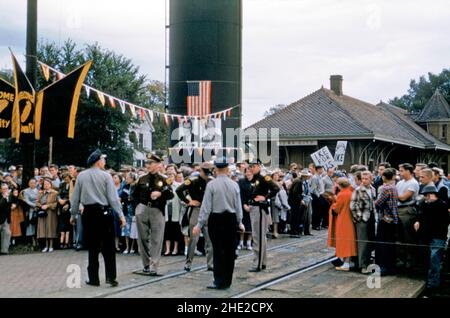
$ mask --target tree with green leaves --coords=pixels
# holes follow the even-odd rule
[[[277,104],[277,105],[270,107],[268,111],[265,111],[263,116],[266,117],[267,117],[279,111],[280,110],[284,109],[287,105],[283,104]]]
[[[437,75],[429,72],[426,78],[423,74],[417,82],[414,78],[410,82],[410,87],[405,95],[391,99],[388,103],[406,109],[412,112],[418,112],[422,110],[425,105],[432,96],[436,89],[439,89],[440,93],[445,97],[447,101],[450,101],[450,69],[443,69],[442,72]]]

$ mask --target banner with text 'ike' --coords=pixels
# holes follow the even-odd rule
[[[330,168],[336,168],[337,166],[332,155],[327,146],[326,146],[311,154],[311,157],[316,166],[323,166],[325,170],[326,170]]]
[[[337,143],[334,158],[336,165],[343,165],[344,163],[345,154],[347,145],[347,141],[337,141]]]

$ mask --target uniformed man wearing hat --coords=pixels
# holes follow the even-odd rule
[[[75,226],[76,218],[81,203],[84,208],[82,215],[82,220],[84,232],[84,242],[88,249],[89,255],[88,273],[89,279],[86,283],[95,286],[99,286],[100,284],[98,271],[99,267],[98,257],[101,252],[105,261],[106,282],[112,286],[117,286],[116,275],[115,240],[113,209],[117,213],[121,222],[121,226],[124,227],[126,223],[113,181],[111,175],[104,171],[106,162],[106,155],[104,155],[97,149],[88,158],[87,163],[88,169],[79,174],[71,198],[71,224]]]
[[[135,210],[136,222],[138,234],[138,245],[144,268],[142,272],[148,273],[152,276],[156,276],[161,253],[164,235],[165,223],[165,218],[164,214],[166,202],[174,197],[171,185],[171,181],[157,171],[160,171],[161,159],[153,154],[146,162],[145,166],[148,173],[139,178],[131,194],[133,200],[137,206]]]
[[[207,184],[200,211],[198,223],[193,229],[193,235],[198,236],[202,228],[207,224],[209,234],[213,247],[213,261],[214,283],[207,287],[211,289],[225,289],[229,288],[232,282],[232,277],[234,269],[236,241],[236,232],[238,228],[243,232],[246,230],[242,222],[242,209],[240,197],[240,190],[238,184],[230,179],[228,175],[228,164],[224,158],[215,161],[216,171],[216,178]]]
[[[249,203],[250,207],[250,215],[252,230],[252,237],[255,244],[253,250],[254,252],[253,267],[248,271],[253,272],[258,272],[266,268],[267,256],[267,240],[266,236],[267,226],[267,220],[269,212],[269,200],[275,197],[280,187],[275,183],[269,175],[263,176],[261,174],[261,161],[257,159],[249,162],[249,168],[253,174],[253,178],[251,182],[253,189],[251,199]]]
[[[190,237],[186,262],[184,269],[190,271],[199,237],[193,235],[192,230],[197,223],[200,211],[200,207],[203,200],[205,190],[208,182],[213,179],[212,175],[213,165],[209,163],[203,163],[200,169],[200,173],[199,177],[187,178],[184,183],[179,186],[176,191],[178,197],[188,205],[188,210],[187,210],[189,222],[189,233]],[[208,270],[213,270],[213,256],[212,245],[209,237],[207,224],[201,229],[205,240],[205,246]]]

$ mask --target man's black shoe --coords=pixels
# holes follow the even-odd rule
[[[313,234],[312,234],[308,232],[308,233],[303,234],[306,236],[313,236]]]
[[[79,245],[76,247],[76,251],[81,251],[83,248],[83,246]]]
[[[93,282],[86,280],[88,281],[85,281],[86,284],[92,286],[96,286],[96,287],[100,286],[100,283],[98,282]]]
[[[119,285],[119,283],[115,280],[106,280],[106,283],[111,285],[111,287],[115,287]]]
[[[218,286],[214,284],[207,286],[207,289],[213,289],[222,290],[227,289],[231,286]]]
[[[149,271],[149,275],[152,276],[158,276],[156,271]]]
[[[207,271],[213,271],[213,268],[212,267],[208,267]]]
[[[320,227],[314,227],[311,229],[315,230],[320,231]]]
[[[261,269],[264,270],[266,269],[266,265],[262,265]]]
[[[149,266],[145,266],[143,269],[143,273],[149,273],[150,271]]]
[[[249,272],[259,272],[262,270],[258,268],[252,268],[247,271]]]
[[[185,271],[189,272],[191,269],[190,267],[186,266],[184,268]]]

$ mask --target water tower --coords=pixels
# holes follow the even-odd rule
[[[168,25],[169,49],[167,70],[168,92],[168,112],[174,114],[188,115],[188,96],[199,94],[195,86],[195,82],[210,82],[209,95],[210,112],[214,113],[222,111],[232,106],[241,105],[242,52],[241,48],[242,40],[242,0],[170,0]],[[241,128],[241,106],[234,108],[225,120],[221,118],[221,127],[223,139],[225,138],[225,128]],[[181,125],[177,120],[171,122],[171,131]],[[171,141],[171,146],[175,145],[178,141]],[[227,140],[223,140],[224,147]]]

